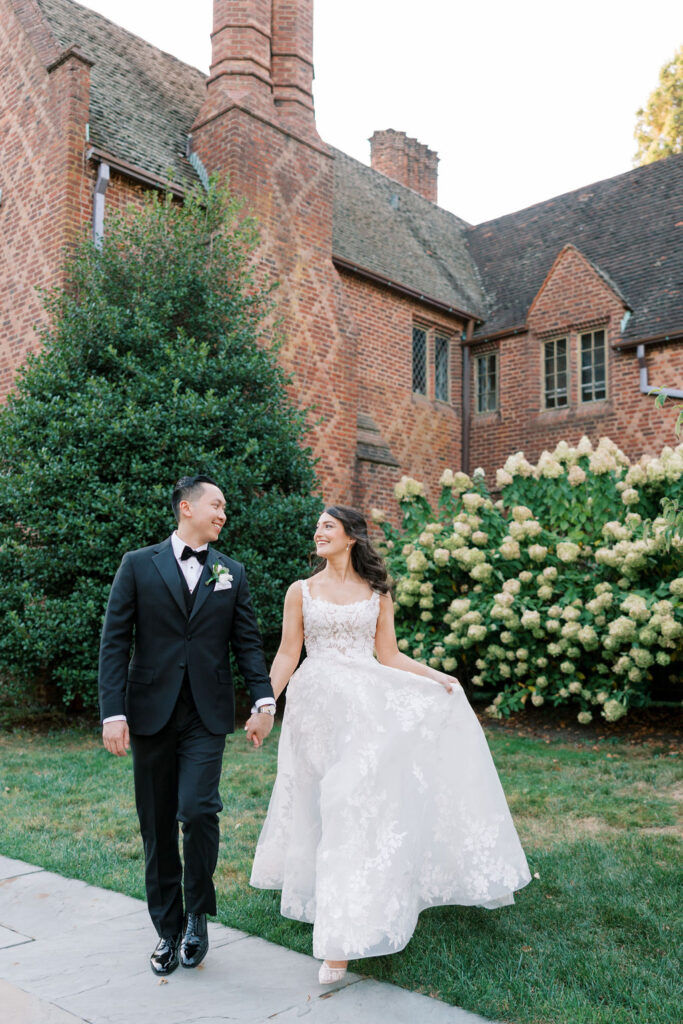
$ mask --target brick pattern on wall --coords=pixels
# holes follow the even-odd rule
[[[89,102],[89,63],[74,52],[48,71],[34,51],[35,44],[47,58],[55,57],[33,4],[24,4],[21,22],[8,0],[0,0],[0,62],[7,89],[0,117],[0,136],[3,140],[0,219],[0,400],[4,399],[13,385],[16,369],[39,344],[36,326],[45,322],[43,302],[37,290],[61,284],[64,250],[77,238],[88,203],[88,188],[83,171],[83,153]]]

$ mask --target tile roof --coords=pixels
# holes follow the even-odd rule
[[[186,186],[198,178],[185,156],[187,135],[204,97],[206,76],[200,71],[189,66],[121,28],[100,15],[70,0],[36,0],[54,35],[63,49],[75,44],[94,63],[91,74],[90,138],[93,145],[166,180],[170,175],[176,183]]]
[[[528,309],[560,250],[569,242],[585,255],[626,300],[633,313],[623,337],[625,342],[683,331],[683,155],[671,157],[557,197],[512,214],[467,229],[469,249],[482,276],[490,304],[488,319],[476,333],[484,336],[524,324]]]
[[[481,318],[485,311],[485,298],[477,271],[466,245],[466,222],[391,179],[337,150],[332,150],[335,160],[333,251],[335,258],[340,258],[447,306]]]

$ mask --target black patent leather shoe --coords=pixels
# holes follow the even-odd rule
[[[207,930],[206,914],[198,914],[188,913],[186,926],[180,947],[180,962],[183,968],[195,968],[202,962],[208,951],[209,946]]]
[[[179,966],[179,950],[181,939],[181,934],[171,938],[160,938],[158,943],[150,958],[150,965],[152,970],[155,974],[163,976],[171,974]]]

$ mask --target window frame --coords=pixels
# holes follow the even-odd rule
[[[579,406],[585,406],[600,402],[606,401],[609,395],[608,388],[607,360],[608,356],[607,341],[607,327],[603,326],[587,331],[577,331],[577,361],[578,365],[577,382]],[[602,369],[603,373],[602,388],[603,393],[596,397],[595,364],[595,338],[597,334],[602,334]],[[591,355],[591,397],[584,398],[584,339],[591,339],[590,351]]]
[[[569,408],[571,372],[571,334],[567,333],[556,337],[543,340],[541,357],[542,361],[541,381],[543,396],[543,411],[554,411]],[[564,371],[565,375],[564,400],[563,404],[558,404],[557,399],[558,386],[557,381],[559,371],[557,367],[557,346],[564,342]],[[550,393],[548,387],[548,349],[550,345],[555,346],[553,358],[553,374],[554,386]],[[554,404],[550,404],[549,397],[552,393]]]
[[[497,349],[475,355],[475,382],[475,410],[477,415],[485,415],[499,412],[499,387],[500,383],[499,362],[499,353]],[[480,385],[481,377],[481,364],[485,359],[488,363],[485,372],[485,376],[489,382],[491,374],[490,369],[492,359],[495,370],[495,385],[493,391],[494,407],[480,408],[480,400],[482,396],[482,390]],[[487,387],[484,394],[490,396],[491,390]]]
[[[423,325],[413,322],[412,327],[411,358],[411,393],[428,399],[429,383],[429,329]],[[423,355],[424,390],[419,390],[415,387],[416,379],[416,350],[415,346],[417,333],[422,335],[424,344]]]
[[[434,400],[440,402],[451,405],[451,337],[435,329],[433,339],[434,353],[434,357],[433,361],[434,367],[433,379],[434,391]],[[439,369],[439,348],[445,356],[445,369],[442,382],[445,386],[445,397],[439,393],[437,388]],[[439,346],[440,341],[444,344]]]

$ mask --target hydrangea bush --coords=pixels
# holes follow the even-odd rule
[[[667,523],[660,515],[662,498],[683,499],[683,445],[664,449],[658,458],[646,457],[634,464],[606,437],[594,448],[585,436],[575,449],[563,441],[531,466],[521,452],[510,457],[495,479],[502,498],[493,502],[482,473],[443,472],[440,505],[434,513],[419,482],[403,476],[395,491],[404,516],[400,530],[390,525],[378,509],[372,515],[385,532],[384,550],[395,584],[397,634],[401,650],[496,694],[487,712],[497,718],[531,704],[572,705],[583,725],[599,714],[611,722],[650,702],[655,680],[680,680],[683,655],[683,536],[667,536]]]

